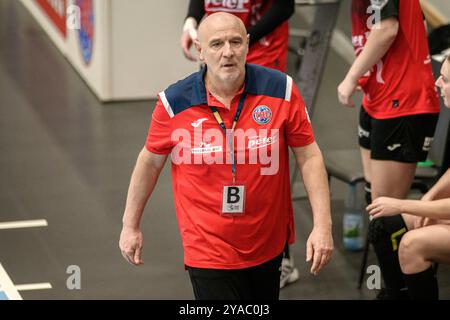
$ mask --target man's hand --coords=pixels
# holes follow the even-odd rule
[[[124,258],[131,264],[138,266],[145,264],[141,258],[141,254],[143,246],[143,236],[141,231],[139,228],[135,228],[129,227],[124,225],[121,232],[119,244],[120,249]]]
[[[374,200],[366,209],[373,218],[377,218],[397,215],[402,213],[402,200],[397,199],[393,198],[383,197],[379,197]]]
[[[338,96],[339,102],[343,105],[347,107],[355,107],[355,104],[351,98],[355,91],[359,89],[360,90],[358,86],[358,82],[353,80],[351,77],[347,76],[341,83],[338,87],[337,92],[338,90]]]
[[[308,239],[307,244],[307,255],[306,262],[312,262],[311,273],[317,275],[325,265],[327,265],[331,259],[332,254],[334,245],[333,246],[333,241],[331,231],[325,228],[314,227]]]

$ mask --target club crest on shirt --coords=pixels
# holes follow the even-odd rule
[[[371,5],[374,9],[379,10],[383,9],[389,1],[390,0],[370,0],[371,4]]]
[[[269,107],[264,105],[259,105],[261,106],[258,106],[254,109],[252,114],[253,116],[253,120],[257,123],[261,125],[263,125],[269,123],[272,117],[272,113],[270,108]]]

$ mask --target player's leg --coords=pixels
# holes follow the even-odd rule
[[[450,264],[450,225],[437,224],[417,229],[407,232],[400,243],[399,254],[399,258],[401,269],[404,274],[405,280],[410,298],[415,299],[427,299],[438,300],[438,289],[437,280],[432,265],[435,262]]]
[[[370,152],[371,144],[371,117],[365,111],[363,107],[361,107],[359,118],[358,134],[359,140],[360,151],[362,163],[363,171],[366,183],[365,188],[365,199],[367,204],[370,204],[372,199],[371,194],[371,165],[370,167],[371,159],[371,150]]]
[[[408,297],[406,290],[406,286],[401,269],[398,256],[398,252],[399,244],[403,236],[408,230],[405,221],[401,215],[390,217],[384,217],[372,220],[369,225],[369,240],[373,247],[376,254],[383,278],[384,282],[384,288],[385,294],[384,299],[393,300],[407,299]]]
[[[416,162],[426,160],[430,139],[433,135],[437,118],[433,115],[418,115],[385,120],[372,120],[371,161],[372,199],[382,196],[392,197],[401,199],[406,197],[408,193],[415,174]],[[413,219],[406,215],[379,219],[370,223],[369,230],[371,241],[374,246],[383,276],[388,297],[392,299],[401,299],[406,298],[406,285],[403,278],[398,257],[398,248],[403,235],[409,229],[413,227]]]
[[[408,134],[405,138],[406,125],[403,119],[378,120],[371,118],[371,157],[370,161],[371,175],[371,195],[373,200],[382,195],[397,198],[405,198],[409,191],[415,173],[416,163],[412,161],[406,162],[405,158],[410,144],[404,141],[409,138]],[[398,258],[398,245],[403,235],[408,229],[402,216],[378,219],[371,221],[369,225],[369,240],[373,245],[383,276],[385,287],[386,299],[407,299],[406,287],[401,270]],[[392,243],[392,236],[396,242]]]

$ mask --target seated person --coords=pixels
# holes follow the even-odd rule
[[[384,279],[388,299],[438,299],[438,285],[432,265],[433,262],[450,264],[450,168],[429,191],[425,194],[421,200],[402,200],[385,197],[376,198],[366,209],[373,218],[369,226],[369,238],[374,247]],[[440,76],[436,83],[440,90],[446,107],[450,109],[450,57],[446,57],[442,67]]]

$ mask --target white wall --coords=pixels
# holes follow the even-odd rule
[[[157,93],[173,83],[198,69],[198,64],[186,60],[182,54],[179,43],[183,21],[186,14],[188,0],[134,0],[130,1],[120,0],[93,0],[94,8],[94,35],[93,54],[91,62],[87,65],[82,58],[78,30],[67,30],[67,36],[64,38],[43,10],[36,4],[36,0],[20,0],[42,26],[61,52],[75,68],[101,101],[146,99],[155,98]],[[67,5],[73,4],[75,0],[67,0]]]
[[[113,90],[115,99],[124,99],[129,98],[130,94],[137,97],[155,96],[158,92],[164,89],[170,84],[182,78],[198,69],[198,64],[186,60],[183,55],[179,43],[183,22],[187,10],[188,0],[171,0],[167,1],[153,0],[134,0],[130,1],[112,0],[112,35],[111,50],[112,54]]]
[[[425,1],[432,5],[443,18],[445,18],[446,22],[446,23],[450,23],[450,1],[448,0],[427,0]]]

